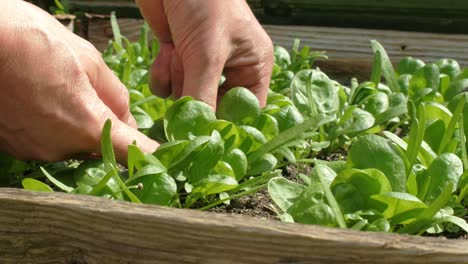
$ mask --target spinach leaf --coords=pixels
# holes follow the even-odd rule
[[[380,170],[383,174],[387,176],[391,184],[393,191],[402,192],[406,191],[406,166],[404,161],[391,142],[381,137],[374,135],[365,135],[358,138],[351,148],[349,153],[348,160],[349,166],[359,169],[365,169],[372,168]]]

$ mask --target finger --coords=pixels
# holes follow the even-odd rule
[[[214,109],[216,108],[218,89],[220,79],[224,65],[225,59],[221,56],[212,55],[212,57],[208,56],[199,56],[195,55],[188,59],[184,60],[183,64],[184,72],[184,80],[182,96],[191,96],[208,104]]]
[[[119,162],[126,162],[128,151],[128,145],[132,144],[135,140],[143,152],[153,152],[159,145],[158,143],[152,140],[127,123],[120,120],[112,111],[97,95],[90,87],[89,89],[91,93],[86,99],[87,105],[85,106],[86,110],[86,114],[77,121],[72,123],[80,123],[81,132],[73,150],[73,154],[80,153],[101,153],[101,144],[102,130],[106,121],[110,119],[112,122],[111,136],[116,156]]]
[[[171,85],[172,93],[175,98],[180,98],[182,95],[183,88],[184,82],[184,71],[181,59],[180,58],[177,53],[178,52],[173,52],[171,60]]]
[[[152,66],[151,71],[151,89],[154,94],[163,97],[168,97],[171,93],[171,59],[173,55],[174,51],[174,45],[166,43],[161,43],[159,53],[155,61]]]
[[[99,60],[97,67],[88,67],[91,69],[88,73],[89,81],[99,97],[112,111],[120,120],[136,128],[136,122],[130,112],[129,105],[129,95],[128,90],[118,78],[105,64],[102,60]]]
[[[141,13],[150,26],[160,42],[172,42],[171,32],[170,31],[168,21],[166,16],[164,7],[163,0],[135,0],[140,9]]]
[[[112,140],[116,157],[119,162],[126,165],[128,153],[128,146],[134,142],[135,142],[142,152],[147,153],[151,153],[155,151],[159,145],[157,142],[149,138],[137,130],[131,127],[127,124],[118,120],[114,120],[112,127]]]

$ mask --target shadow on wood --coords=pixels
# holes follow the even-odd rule
[[[232,216],[188,210],[176,209],[106,200],[102,198],[55,193],[35,193],[17,189],[0,189],[0,263],[201,263],[206,264],[243,263],[265,264],[280,263],[285,264],[330,263],[468,263],[468,241],[460,241],[406,236],[378,233],[366,233],[354,231],[284,223],[268,220],[259,220],[238,216]]]

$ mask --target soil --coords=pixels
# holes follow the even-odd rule
[[[240,199],[231,200],[229,205],[224,204],[213,208],[209,211],[228,214],[233,215],[242,215],[251,217],[259,219],[277,219],[276,214],[273,210],[272,207],[273,202],[270,198],[266,189],[262,189],[257,193],[239,198]]]
[[[229,205],[223,204],[209,210],[209,211],[227,214],[242,215],[259,219],[270,219],[279,220],[273,208],[274,203],[269,196],[267,189],[263,189],[252,195],[242,197],[238,199],[231,200]],[[283,172],[284,177],[294,182],[303,183],[301,179],[297,175],[301,173],[308,175],[310,174],[313,168],[308,165],[297,166],[293,165],[288,165]]]

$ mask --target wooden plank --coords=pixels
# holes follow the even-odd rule
[[[424,1],[416,0],[409,0],[405,1],[397,0],[357,0],[353,1],[345,0],[280,0],[276,1],[262,1],[265,12],[265,16],[261,16],[261,21],[265,23],[278,24],[345,27],[404,30],[415,31],[434,32],[457,33],[468,33],[467,22],[468,2],[465,0],[451,0],[447,1],[433,0]]]
[[[0,189],[0,263],[147,263],[262,264],[280,263],[284,264],[331,263],[468,263],[468,240],[448,240],[378,233],[366,233],[348,230],[324,228],[310,225],[290,224],[269,220],[257,220],[251,218],[145,205],[139,205],[87,196],[81,196],[58,193],[34,193],[16,189]]]
[[[427,62],[434,62],[441,58],[451,58],[456,60],[464,67],[468,67],[468,35],[423,33],[399,31],[358,29],[303,26],[284,26],[264,25],[265,29],[272,39],[275,44],[291,48],[294,38],[300,39],[303,45],[309,45],[313,50],[326,51],[330,60],[318,62],[318,66],[325,72],[331,75],[339,75],[356,76],[363,80],[369,77],[372,61],[372,50],[370,46],[370,40],[378,40],[386,49],[392,61],[396,63],[402,58],[406,56],[411,56],[419,58]]]
[[[342,0],[278,0],[274,1],[256,0],[247,0],[249,4],[260,21],[265,24],[288,25],[301,25],[368,28],[434,32],[457,33],[468,33],[468,15],[468,2],[464,0],[450,0],[446,1],[434,0],[425,1],[415,0],[404,1],[398,0],[360,0],[356,1]],[[130,0],[70,0],[71,10],[75,11],[93,13],[108,14],[112,11],[116,11],[118,17],[133,18],[141,18],[141,15],[135,3]]]
[[[375,39],[383,44],[394,64],[407,55],[419,58],[427,62],[434,62],[442,58],[451,58],[456,60],[464,67],[468,67],[468,35],[454,34],[442,34],[398,31],[380,30],[302,26],[285,26],[263,25],[275,44],[290,48],[295,38],[300,38],[302,45],[309,45],[313,50],[326,51],[330,59],[317,62],[317,66],[332,77],[345,82],[349,81],[349,77],[356,77],[360,80],[368,79],[370,74],[373,54],[370,45],[370,40]],[[88,39],[100,50],[104,50],[107,46],[109,39],[113,38],[111,27],[107,16],[91,16],[88,27]],[[143,21],[138,19],[119,19],[118,22],[121,28],[121,33],[133,41],[137,41]]]
[[[113,35],[109,17],[108,15],[89,15],[88,13],[86,20],[87,29],[84,37],[90,41],[100,52],[107,48],[109,40],[113,38]],[[140,35],[140,31],[143,25],[144,21],[142,19],[122,18],[117,20],[118,22],[122,36],[124,36],[131,41],[138,41]]]

